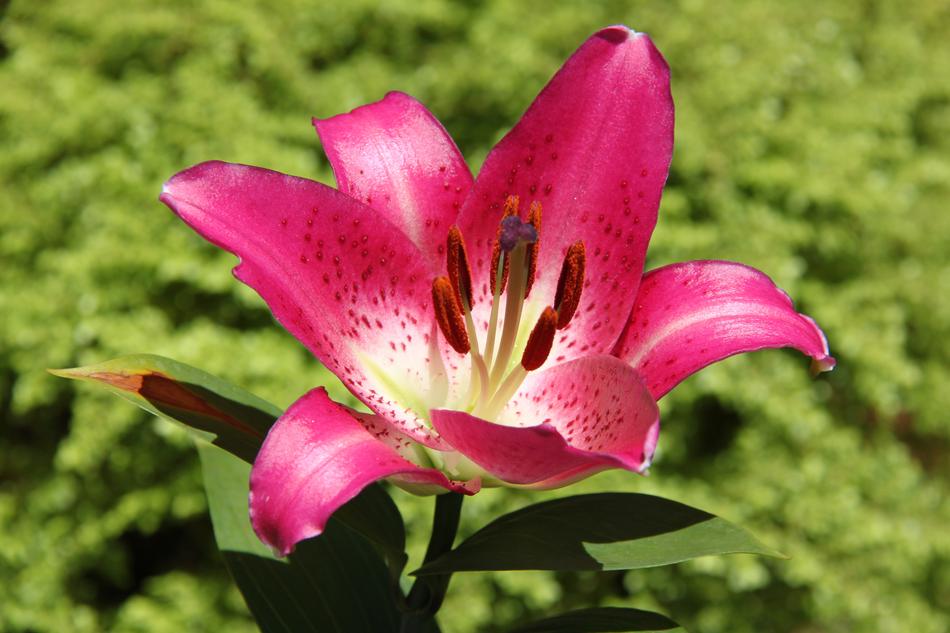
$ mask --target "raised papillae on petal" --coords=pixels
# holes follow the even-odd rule
[[[431,304],[431,272],[416,248],[400,229],[370,207],[322,184],[264,169],[212,161],[184,170],[166,183],[161,200],[208,240],[237,255],[241,261],[234,274],[262,295],[277,320],[312,351],[364,403],[418,441],[434,447],[444,446],[423,420],[432,405],[427,399],[444,379],[441,357],[432,338],[437,332]]]
[[[409,438],[386,426],[369,424],[372,420],[332,401],[323,389],[315,389],[303,396],[280,417],[267,435],[253,466],[250,478],[250,510],[252,526],[262,541],[282,555],[290,554],[297,542],[322,532],[331,514],[370,484],[382,478],[395,477],[402,483],[440,486],[447,489],[470,494],[478,490],[478,482],[461,483],[449,481],[440,471],[421,467],[401,455],[409,444]]]
[[[618,25],[600,31],[587,40],[553,77],[521,119],[488,155],[457,221],[469,245],[477,303],[490,294],[493,241],[507,198],[518,195],[524,206],[536,200],[543,204],[544,218],[531,297],[548,305],[555,292],[562,261],[570,245],[581,240],[586,246],[587,266],[583,298],[570,325],[559,332],[551,362],[611,351],[627,321],[642,273],[646,248],[656,220],[662,188],[666,180],[673,147],[673,108],[668,67],[648,36]]]
[[[422,104],[404,93],[392,92],[380,101],[362,106],[348,113],[325,119],[314,119],[314,123],[332,167],[340,190],[377,210],[385,218],[400,228],[413,241],[434,271],[442,268],[443,259],[436,246],[444,242],[446,232],[453,223],[472,185],[471,174],[454,142],[439,122]]]
[[[835,366],[824,334],[811,318],[796,312],[790,298],[763,273],[742,264],[722,261],[694,261],[670,265],[651,271],[644,276],[629,325],[616,349],[618,357],[630,363],[641,376],[655,398],[659,398],[688,376],[709,364],[735,354],[767,348],[792,347],[813,358],[818,368],[826,370]]]
[[[497,423],[457,411],[436,410],[431,413],[434,426],[452,446],[493,476],[504,482],[555,488],[605,468],[620,468],[641,472],[649,466],[655,449],[659,430],[658,411],[655,403],[636,373],[629,365],[611,356],[602,355],[573,360],[530,375],[503,411]]]

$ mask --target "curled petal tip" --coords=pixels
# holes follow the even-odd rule
[[[637,472],[645,476],[649,475],[649,469],[653,462],[659,437],[660,425],[659,415],[657,411],[656,419],[647,432],[646,438],[644,442],[643,449],[642,462]]]
[[[832,356],[825,356],[818,358],[813,358],[811,364],[811,373],[815,376],[819,375],[820,373],[832,371],[836,366],[836,359]]]
[[[634,365],[658,400],[683,379],[710,364],[736,354],[770,348],[793,347],[814,360],[813,370],[826,371],[834,366],[826,338],[813,319],[797,312],[788,295],[763,273],[747,266],[732,262],[709,260],[674,264],[651,271],[645,275],[638,291],[636,307],[617,355]]]
[[[800,317],[805,321],[810,324],[821,341],[822,349],[822,353],[818,355],[812,355],[812,360],[810,370],[814,377],[821,373],[832,371],[836,366],[837,360],[829,354],[829,347],[827,337],[824,332],[818,325],[816,321],[807,315],[801,314]],[[792,299],[789,299],[790,304]]]
[[[604,28],[597,35],[606,40],[618,43],[641,36],[646,34],[637,31],[634,29],[622,24],[618,24]]]

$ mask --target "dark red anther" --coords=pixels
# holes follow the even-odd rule
[[[460,305],[465,305],[462,301],[464,297],[470,309],[473,304],[473,297],[471,277],[471,271],[462,234],[457,226],[453,225],[449,230],[447,241],[447,267],[448,277]]]
[[[535,370],[543,365],[551,351],[559,319],[558,314],[551,306],[545,308],[534,327],[528,339],[521,361],[523,368],[529,371]]]
[[[531,204],[528,216],[528,223],[533,226],[537,234],[538,238],[528,246],[526,263],[528,267],[528,274],[525,292],[525,299],[529,294],[535,279],[540,243],[542,206],[540,202],[536,201]]]
[[[582,241],[578,241],[569,248],[563,261],[556,292],[554,305],[558,315],[557,329],[561,329],[567,326],[576,312],[583,287],[586,262],[586,251]]]
[[[433,282],[432,290],[433,306],[439,327],[451,347],[461,354],[467,354],[470,349],[470,343],[466,329],[465,322],[460,306],[456,298],[456,293],[447,277],[438,277]]]

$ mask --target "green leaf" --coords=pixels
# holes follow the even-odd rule
[[[268,430],[281,414],[280,409],[246,391],[210,374],[182,363],[159,356],[143,354],[127,356],[85,367],[51,371],[54,375],[86,381],[102,386],[154,414],[185,425],[198,435],[247,462],[252,463]],[[334,514],[337,519],[372,542],[389,564],[394,580],[398,578],[406,563],[404,526],[399,510],[386,492],[379,485],[372,485]],[[259,540],[251,534],[251,548]]]
[[[509,633],[591,633],[647,631],[683,631],[677,624],[665,616],[652,612],[628,608],[604,607],[577,610],[548,618],[515,628]]]
[[[405,529],[401,514],[390,496],[377,483],[365,488],[360,494],[335,512],[334,518],[360,534],[372,543],[387,562],[390,569],[392,579],[396,585],[407,560],[405,549]]]
[[[142,354],[127,356],[85,367],[49,371],[58,376],[87,381],[102,386],[154,414],[185,425],[206,439],[246,461],[252,463],[267,432],[281,412],[277,407],[227,382],[198,369],[161,356]]]
[[[630,493],[603,493],[568,497],[540,503],[500,517],[471,536],[451,551],[420,568],[415,574],[432,574],[463,571],[514,570],[619,570],[667,565],[702,556],[732,553],[749,553],[780,557],[784,555],[765,546],[747,531],[711,514],[674,501],[650,495]]]
[[[385,565],[368,542],[336,517],[331,518],[323,535],[300,543],[287,559],[276,559],[253,533],[248,516],[248,486],[249,466],[231,455],[204,442],[198,442],[209,505],[216,540],[231,573],[263,633],[373,633],[398,630],[400,618]]]

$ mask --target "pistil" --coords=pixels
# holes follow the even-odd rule
[[[501,247],[500,241],[502,227],[500,223],[493,247],[491,263],[490,286],[493,295],[490,315],[488,333],[485,350],[486,363],[490,370],[493,364],[500,299],[501,293],[505,290],[510,270],[510,259],[505,251]],[[507,200],[503,211],[502,222],[506,219],[517,215],[519,203],[519,197],[510,195]]]
[[[527,247],[537,240],[537,233],[532,225],[524,223],[515,215],[502,220],[499,241],[502,251],[511,257],[510,277],[508,282],[504,324],[497,359],[491,368],[490,383],[491,387],[497,385],[506,370],[512,354],[518,331],[528,282],[529,269],[526,265]]]
[[[553,305],[545,307],[529,335],[519,362],[508,372],[508,367],[515,350],[525,303],[535,278],[540,246],[541,205],[535,201],[530,208],[527,221],[522,221],[518,214],[518,197],[508,197],[493,248],[490,281],[492,300],[484,356],[481,352],[472,311],[474,301],[470,267],[462,234],[456,225],[450,228],[447,240],[447,277],[437,277],[433,283],[433,304],[438,325],[451,347],[461,354],[472,354],[471,380],[467,394],[458,406],[487,419],[494,419],[518,390],[529,372],[542,368],[553,348],[556,331],[567,326],[577,310],[584,283],[586,256],[583,242],[577,242],[568,249],[561,268]],[[505,315],[499,342],[496,348],[501,293],[506,293]]]

